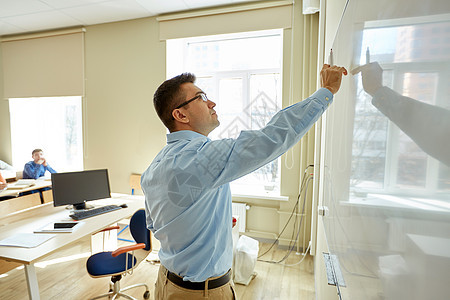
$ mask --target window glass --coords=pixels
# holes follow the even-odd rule
[[[281,107],[282,37],[282,30],[271,30],[258,32],[221,35],[172,40],[167,41],[167,74],[169,78],[184,72],[194,73],[197,77],[196,85],[206,92],[209,98],[216,103],[216,109],[221,125],[208,136],[213,139],[228,138],[236,138],[242,130],[261,129]],[[249,194],[280,195],[280,158],[258,170],[233,182],[231,185],[233,194]]]
[[[387,118],[371,103],[372,97],[364,92],[361,76],[357,76],[356,80],[357,94],[355,108],[355,121],[353,131],[352,160],[351,187],[357,192],[365,191],[374,192],[392,192],[398,194],[431,191],[435,193],[448,192],[450,184],[449,168],[433,158],[417,145],[410,137]],[[383,70],[383,85],[398,91],[402,95],[430,105],[448,108],[448,101],[437,94],[445,76],[446,69],[429,61],[447,58],[449,53],[435,52],[436,47],[434,42],[436,32],[448,27],[448,23],[438,24],[433,23],[410,26],[398,26],[379,28],[371,28],[363,30],[361,53],[365,54],[369,47],[371,60],[379,62]],[[366,55],[361,55],[360,63],[365,64]],[[378,38],[383,35],[383,39]]]
[[[82,119],[81,106],[81,97],[57,97],[35,98],[19,98],[9,99],[11,129],[12,157],[14,167],[18,170],[22,170],[25,163],[32,160],[31,155],[32,150],[38,148],[44,150],[44,156],[53,169],[59,172],[64,171],[74,171],[83,169]]]

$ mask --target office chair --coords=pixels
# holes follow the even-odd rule
[[[104,297],[109,297],[112,299],[122,297],[134,300],[136,299],[121,292],[137,287],[143,286],[147,289],[143,295],[144,299],[149,299],[150,295],[149,289],[147,285],[143,283],[130,286],[120,289],[120,279],[127,274],[132,274],[134,268],[143,260],[147,257],[151,250],[151,241],[150,232],[146,226],[145,210],[137,210],[131,218],[129,226],[131,233],[137,244],[121,247],[114,251],[106,251],[94,254],[89,257],[86,263],[86,267],[88,272],[91,277],[95,278],[111,276],[110,288],[109,292],[91,299],[96,299]],[[109,229],[114,229],[118,227],[106,228]]]

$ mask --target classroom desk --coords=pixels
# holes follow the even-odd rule
[[[0,246],[0,259],[16,262],[24,264],[24,268],[27,281],[29,296],[30,299],[40,299],[38,283],[34,263],[48,255],[87,236],[92,235],[105,228],[125,218],[132,216],[134,212],[144,207],[144,200],[143,196],[137,196],[113,194],[111,198],[93,201],[88,202],[94,206],[101,205],[114,204],[118,205],[126,203],[129,207],[82,220],[83,224],[78,224],[76,229],[71,233],[59,233],[49,240],[34,248],[25,248]],[[18,212],[9,215],[0,219],[0,240],[18,233],[32,233],[34,229],[42,227],[51,222],[60,220],[69,219],[70,210],[65,209],[65,207],[54,207],[52,203],[47,203]]]
[[[48,180],[39,179],[35,180],[35,185],[21,189],[6,189],[0,192],[0,199],[1,197],[10,196],[17,197],[20,193],[34,190],[38,190],[47,187],[51,187],[52,183],[51,180]]]

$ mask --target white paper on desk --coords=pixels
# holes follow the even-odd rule
[[[65,221],[62,220],[58,221],[49,223],[42,227],[38,229],[34,230],[34,233],[70,233],[79,228],[82,222],[78,221],[71,220],[67,220]],[[75,224],[75,226],[68,228],[54,228],[54,223],[70,223]]]
[[[24,233],[20,233],[6,238],[0,241],[0,246],[8,246],[17,247],[32,248],[40,245],[41,244],[54,237],[56,235],[50,234],[42,234]]]
[[[32,179],[20,179],[14,183],[8,184],[7,189],[21,189],[33,186],[36,184],[36,180]]]

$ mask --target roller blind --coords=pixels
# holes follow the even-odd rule
[[[84,29],[76,29],[43,34],[37,34],[20,36],[8,38],[3,38],[1,41],[4,78],[4,98],[70,96],[83,95],[84,71]]]
[[[193,12],[176,14],[158,17],[160,37],[161,40],[220,34],[261,30],[283,28],[290,28],[292,24],[292,1],[276,1],[251,4],[246,5],[205,10]]]

